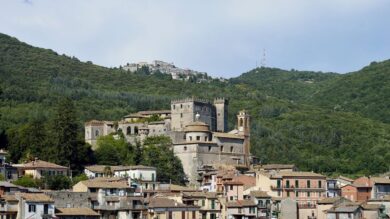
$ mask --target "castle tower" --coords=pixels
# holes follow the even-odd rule
[[[216,109],[216,131],[219,132],[227,132],[228,126],[228,100],[224,98],[218,98],[214,99],[214,105]]]
[[[247,111],[243,110],[242,110],[238,113],[237,118],[237,122],[238,132],[239,134],[244,136],[244,146],[245,162],[248,167],[250,164],[250,116]]]

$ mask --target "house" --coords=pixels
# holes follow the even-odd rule
[[[4,195],[4,194],[0,196],[0,218],[16,219],[16,218],[18,211],[18,203],[19,203],[15,196],[16,195]]]
[[[372,183],[371,198],[374,199],[379,199],[386,196],[386,195],[390,195],[390,181],[389,177],[371,177],[370,179]]]
[[[337,179],[327,178],[326,181],[326,197],[336,197],[341,195],[341,190],[338,183]]]
[[[166,198],[151,198],[148,204],[148,209],[146,217],[146,219],[157,219],[155,218],[162,219],[195,219],[199,218],[199,206],[186,205],[178,202],[174,200]]]
[[[342,176],[341,175],[337,178],[336,178],[338,186],[341,188],[343,186],[347,185],[352,184],[354,180],[344,176]]]
[[[108,218],[112,217],[120,219],[127,218],[140,219],[142,215],[146,210],[143,201],[143,197],[136,194],[135,192],[136,188],[130,187],[126,179],[114,178],[96,178],[88,180],[82,181],[73,186],[73,192],[87,192],[91,193],[91,208],[100,214],[104,218]]]
[[[13,194],[20,191],[21,190],[27,190],[25,189],[24,188],[13,184],[5,181],[0,181],[0,196],[6,194]]]
[[[83,192],[63,191],[44,191],[44,193],[52,199],[56,208],[80,208],[78,207],[90,208],[92,207],[91,202],[91,193],[87,192]]]
[[[309,219],[314,218],[310,216],[304,217],[299,217],[298,210],[297,202],[294,200],[290,198],[283,198],[280,202],[280,213],[278,218],[283,219],[292,219],[305,218]]]
[[[227,200],[232,201],[239,200],[243,200],[243,196],[244,186],[242,182],[238,181],[226,181],[228,182],[224,182],[224,196],[225,196]]]
[[[298,203],[299,217],[302,218],[312,217],[313,212],[316,213],[315,210],[317,201],[325,197],[326,187],[326,177],[320,174],[309,172],[290,171],[276,172],[272,172],[258,171],[256,178],[256,187],[261,190],[267,192],[270,196],[275,197],[286,198],[290,198]]]
[[[7,151],[0,149],[0,175],[2,175],[4,179],[9,181],[10,180],[16,180],[18,177],[16,168],[15,168],[11,165],[6,162]]]
[[[317,209],[316,207],[317,215],[317,219],[326,219],[327,217],[327,216],[326,212],[333,207],[345,202],[350,203],[351,201],[345,198],[341,197],[329,197],[321,199],[317,203]]]
[[[16,193],[15,195],[19,203],[18,206],[18,210],[17,217],[18,219],[31,218],[40,219],[51,218],[55,216],[55,214],[54,201],[48,196],[44,194],[40,193]]]
[[[17,168],[18,174],[20,176],[29,175],[33,177],[35,179],[40,179],[41,177],[48,176],[62,175],[67,176],[69,175],[69,168],[45,161],[39,160],[37,157],[36,159],[30,162],[22,164],[18,164],[12,165]]]
[[[354,203],[342,203],[338,205],[337,205],[326,211],[327,217],[325,218],[330,219],[363,219],[362,207],[358,204]]]
[[[362,214],[363,218],[368,219],[373,219],[380,218],[381,214],[384,210],[384,206],[383,206],[380,204],[363,204],[361,205],[362,209]]]
[[[236,200],[234,201],[230,201],[226,203],[226,211],[227,219],[253,219],[257,218],[257,204],[252,200]]]
[[[89,208],[85,208],[79,207],[81,208],[56,208],[56,217],[58,217],[60,219],[99,219],[101,215],[96,212]]]
[[[191,206],[199,206],[200,208],[199,210],[201,219],[212,219],[221,218],[221,205],[219,200],[218,199],[218,194],[214,192],[183,192],[182,197],[182,203]]]
[[[351,184],[341,187],[341,195],[345,198],[352,200],[350,201],[355,201],[360,202],[369,200],[371,197],[372,185],[372,181],[367,177],[361,177],[357,179]]]
[[[156,190],[158,186],[156,168],[147,166],[140,165],[134,166],[117,166],[95,165],[90,166],[85,166],[84,173],[91,179],[97,177],[108,177],[112,176],[122,178],[129,178],[129,184],[133,184],[141,187],[145,190]]]
[[[267,192],[261,191],[251,191],[250,193],[250,197],[257,205],[257,218],[261,219],[265,219],[270,217],[271,213],[271,207],[272,201],[271,196],[268,195]]]
[[[390,218],[390,195],[387,195],[378,199],[372,199],[368,200],[367,204],[376,204],[382,206],[384,206],[384,208],[381,213],[383,214],[381,216],[384,218]]]

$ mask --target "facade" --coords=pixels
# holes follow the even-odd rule
[[[148,208],[146,219],[156,219],[154,218],[163,219],[195,219],[199,218],[199,207],[197,206],[190,206],[183,204],[171,199],[165,198],[152,198],[149,203]]]
[[[325,197],[326,195],[326,177],[322,175],[310,172],[287,172],[289,171],[281,172],[269,172],[258,171],[256,178],[256,187],[261,190],[266,192],[273,197],[288,198],[293,200],[297,202],[299,211],[299,217],[302,218],[312,217],[316,217],[316,213],[315,209],[316,207],[317,201]]]
[[[13,167],[13,166],[6,162],[7,151],[0,149],[0,175],[2,175],[3,176],[5,180],[9,181],[10,180],[16,180],[17,178],[18,177],[16,168]]]
[[[338,183],[337,179],[330,179],[330,178],[326,180],[327,185],[326,190],[326,196],[329,197],[337,197],[341,195],[341,190]]]
[[[221,204],[219,199],[218,198],[218,194],[213,192],[183,192],[182,197],[182,203],[185,204],[189,206],[198,206],[199,208],[199,212],[200,218],[205,219],[214,219],[221,218]]]
[[[21,164],[16,164],[12,166],[17,169],[19,177],[20,176],[29,175],[33,177],[35,179],[39,179],[44,176],[48,175],[49,176],[61,175],[68,176],[69,174],[69,168],[52,163],[40,160],[36,158],[35,160],[27,163]]]
[[[371,177],[370,179],[372,182],[371,198],[374,199],[380,199],[385,197],[386,196],[390,195],[390,181],[389,177]]]
[[[257,218],[261,219],[265,219],[270,218],[271,214],[271,207],[272,201],[271,196],[269,196],[266,192],[262,191],[251,191],[250,194],[251,199],[257,204]]]
[[[85,123],[85,141],[93,146],[92,148],[95,149],[96,144],[97,140],[100,136],[104,136],[109,134],[115,131],[114,128],[114,123],[111,121],[104,121],[92,120]]]
[[[226,211],[227,219],[253,219],[257,218],[257,207],[256,203],[252,200],[238,200],[234,201],[230,201],[226,203]]]
[[[55,216],[54,202],[51,198],[44,194],[40,193],[18,193],[17,192],[16,197],[19,203],[17,217],[17,219],[21,219],[30,218],[40,219],[51,218]]]

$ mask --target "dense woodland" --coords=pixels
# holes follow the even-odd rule
[[[109,145],[101,148],[117,147],[115,151],[125,150],[126,153],[111,154],[120,158],[113,160],[106,156],[108,150],[92,152],[89,145],[83,142],[83,125],[85,121],[92,119],[117,120],[126,114],[140,110],[169,109],[171,99],[192,96],[204,98],[225,97],[230,100],[229,113],[229,126],[234,129],[236,112],[244,107],[251,113],[251,139],[252,153],[258,157],[262,163],[296,163],[300,169],[317,171],[326,174],[344,174],[351,175],[376,174],[390,170],[390,61],[374,62],[359,71],[346,74],[341,74],[277,69],[273,68],[258,68],[224,82],[218,80],[202,83],[195,83],[173,80],[162,74],[151,74],[144,69],[135,73],[130,73],[118,68],[107,68],[95,65],[91,62],[81,62],[76,58],[58,54],[51,50],[33,47],[6,35],[0,34],[0,146],[10,151],[11,162],[18,162],[35,156],[79,169],[87,163],[124,164],[151,164],[150,157],[152,153],[157,153],[160,157],[157,168],[163,168],[166,161],[175,163],[175,157],[160,150],[156,145],[167,144],[164,139],[152,139],[150,145],[151,150],[139,149],[137,145],[129,145],[109,139],[102,139],[101,144]],[[182,173],[172,172],[167,176],[162,176],[164,180]],[[174,181],[180,183],[179,179]]]

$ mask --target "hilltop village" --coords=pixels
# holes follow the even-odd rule
[[[244,110],[237,112],[235,129],[228,130],[228,111],[229,101],[224,98],[218,98],[212,101],[193,98],[186,98],[178,100],[171,100],[171,110],[142,111],[124,116],[120,121],[103,121],[93,120],[85,122],[85,140],[96,149],[100,146],[96,143],[101,136],[123,134],[128,142],[142,144],[145,139],[154,136],[168,136],[172,141],[171,149],[180,160],[187,178],[187,185],[181,185],[158,181],[156,167],[139,165],[130,166],[122,165],[99,165],[85,166],[84,171],[86,179],[76,182],[69,190],[45,190],[15,185],[10,182],[21,177],[28,176],[38,180],[45,176],[73,176],[70,168],[36,158],[29,162],[14,164],[6,162],[7,151],[0,151],[1,174],[5,181],[0,181],[0,218],[83,218],[156,219],[253,219],[257,218],[310,219],[333,219],[344,218],[359,219],[390,218],[390,176],[364,177],[353,179],[342,176],[330,178],[318,173],[299,171],[294,164],[258,164],[255,157],[250,154],[250,114]]]

